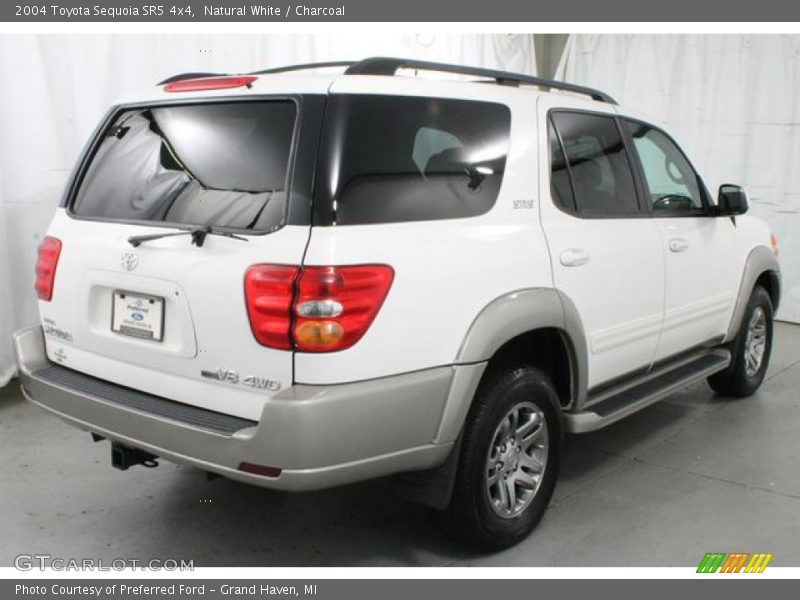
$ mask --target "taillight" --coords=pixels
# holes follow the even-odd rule
[[[359,265],[335,267],[304,267],[300,272],[295,303],[295,320],[293,331],[295,345],[298,350],[312,352],[326,352],[344,349],[353,345],[364,335],[374,319],[384,300],[393,280],[394,273],[390,266],[382,265]]]
[[[394,278],[393,269],[387,265],[325,266],[298,267],[277,265],[254,265],[248,269],[245,279],[246,300],[252,330],[257,341],[266,346],[282,349],[294,349],[307,352],[329,352],[349,348],[363,337],[383,303]]]
[[[247,271],[245,277],[245,290],[247,309],[253,335],[260,344],[277,349],[293,349],[290,335],[292,322],[291,311],[295,283],[300,267],[293,266],[260,264],[251,266]]]
[[[35,284],[35,290],[40,300],[49,301],[52,299],[56,270],[62,246],[61,240],[53,237],[46,236],[39,245],[38,250],[38,256],[35,268],[36,277]]]
[[[224,77],[209,77],[194,79],[185,79],[169,83],[164,86],[164,91],[169,92],[181,92],[202,91],[222,89],[228,89],[240,87],[250,87],[252,83],[258,79],[254,76],[226,76]]]

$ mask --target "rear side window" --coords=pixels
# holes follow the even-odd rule
[[[567,164],[567,160],[557,133],[553,125],[552,121],[548,121],[548,135],[551,157],[551,194],[556,204],[564,210],[571,212],[576,210],[575,202]]]
[[[329,98],[324,127],[321,172],[317,177],[316,224],[347,225],[445,219],[475,216],[487,212],[495,203],[502,182],[509,142],[510,110],[504,105],[474,101],[411,97],[342,95],[334,95]]]
[[[552,124],[557,132],[560,144],[554,142],[551,135],[551,183],[555,189],[554,198],[564,209],[569,210],[568,202],[563,196],[574,193],[575,211],[586,216],[623,216],[640,212],[631,165],[615,118],[599,115],[568,112],[556,112],[551,115]],[[564,165],[565,161],[572,185],[569,189],[564,182]]]
[[[297,106],[290,101],[203,104],[143,108],[121,111],[104,134],[79,185],[72,207],[73,215],[109,220],[210,226],[264,232],[279,228],[285,221],[287,185]]]

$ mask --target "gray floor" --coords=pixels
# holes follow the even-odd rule
[[[307,496],[276,493],[220,479],[208,481],[202,472],[165,463],[153,470],[138,467],[123,473],[110,468],[108,443],[92,444],[87,436],[22,400],[15,385],[0,390],[0,565],[8,567],[19,553],[44,553],[67,558],[192,558],[197,566],[370,565],[617,566],[695,566],[707,551],[773,552],[775,566],[800,566],[800,327],[780,323],[768,379],[757,396],[740,401],[715,397],[705,384],[694,386],[604,431],[583,436],[568,436],[561,478],[552,504],[535,534],[515,548],[495,555],[470,554],[448,540],[437,526],[437,515],[399,500],[381,481]]]

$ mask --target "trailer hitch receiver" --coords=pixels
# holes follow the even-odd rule
[[[126,470],[131,467],[140,464],[149,468],[158,467],[157,456],[138,449],[125,446],[116,442],[112,442],[111,447],[111,459],[113,467],[122,470]]]

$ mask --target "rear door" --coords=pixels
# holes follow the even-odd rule
[[[562,108],[570,101],[559,98],[542,97],[539,101],[539,118],[549,144],[550,162],[542,161],[548,174],[542,177],[541,202],[542,222],[550,252],[555,286],[576,309],[581,318],[589,351],[588,383],[590,388],[616,378],[650,366],[658,343],[663,314],[664,288],[664,257],[658,231],[649,216],[643,212],[627,146],[612,107],[604,114],[602,108],[582,109]]]
[[[52,301],[39,303],[50,358],[66,366],[112,382],[204,408],[257,420],[265,399],[293,381],[293,352],[261,346],[254,338],[245,301],[244,280],[247,267],[259,263],[300,265],[308,238],[312,173],[322,106],[322,98],[264,97],[253,100],[197,101],[122,108],[111,115],[80,170],[66,207],[59,210],[48,233],[62,241]],[[187,236],[187,230],[211,227],[216,234]],[[144,240],[137,247],[130,237],[164,234],[168,237]]]

